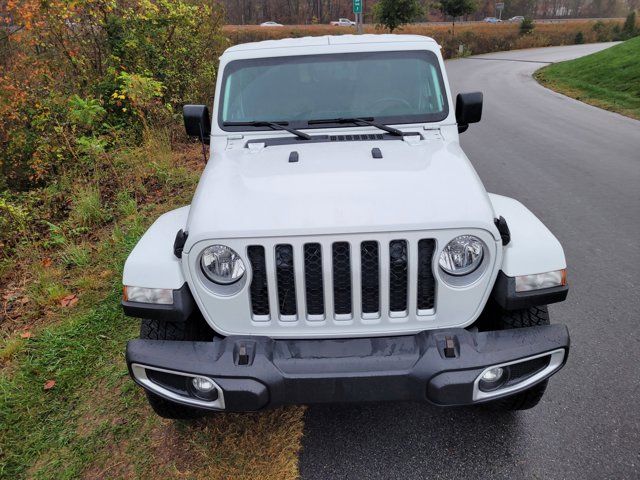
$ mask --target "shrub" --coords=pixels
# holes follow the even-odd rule
[[[619,24],[610,22],[606,23],[602,21],[598,21],[593,24],[592,29],[596,36],[595,40],[598,42],[605,42],[613,40],[619,33],[620,29]]]
[[[78,175],[91,166],[87,159],[127,143],[138,143],[144,128],[158,124],[166,126],[173,122],[173,111],[184,103],[208,99],[214,83],[217,57],[226,40],[221,33],[222,9],[215,0],[147,0],[143,2],[116,0],[106,2],[42,2],[38,0],[24,0],[7,4],[7,16],[23,27],[6,38],[3,34],[0,60],[0,158],[3,180],[0,187],[19,190],[45,185],[66,172]]]
[[[97,226],[108,220],[109,216],[103,207],[100,192],[97,187],[83,187],[78,190],[73,202],[73,208],[71,214],[74,224],[85,227]]]
[[[576,44],[585,44],[584,35],[581,30],[576,34],[574,42]]]
[[[640,30],[636,26],[636,11],[631,11],[626,18],[622,28],[621,35],[621,39],[626,40],[638,35]]]
[[[520,35],[526,35],[531,33],[534,31],[535,25],[533,19],[529,18],[525,18],[521,21],[520,25],[519,30]]]
[[[12,247],[16,245],[27,230],[27,226],[29,221],[29,216],[27,212],[23,207],[13,204],[6,198],[0,196],[0,250],[3,250],[5,254],[8,254]]]

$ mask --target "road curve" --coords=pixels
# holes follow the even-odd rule
[[[578,102],[539,86],[530,75],[547,63],[583,56],[611,45],[599,44],[505,52],[446,62],[454,92],[481,90],[485,93],[483,121],[462,135],[462,145],[489,191],[515,197],[529,207],[554,232],[564,246],[570,270],[571,291],[567,301],[550,307],[553,322],[568,324],[572,337],[572,349],[567,366],[553,378],[541,405],[530,411],[502,415],[471,408],[442,410],[428,405],[409,403],[342,406],[311,406],[307,412],[300,466],[302,479],[341,479],[588,478],[638,478],[640,474],[640,244],[640,122]]]

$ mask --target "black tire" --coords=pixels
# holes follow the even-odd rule
[[[530,308],[510,311],[502,310],[499,320],[500,324],[500,329],[506,330],[507,329],[521,328],[546,325],[550,325],[550,319],[547,306],[534,306]]]
[[[195,319],[191,319],[185,322],[170,322],[155,320],[143,319],[141,324],[140,335],[140,339],[183,341],[207,340],[213,337],[209,333],[210,330]],[[146,393],[149,404],[157,415],[169,419],[183,419],[191,420],[201,418],[211,413],[209,411],[187,406],[170,401],[154,393],[146,391]]]
[[[505,330],[509,329],[548,325],[551,323],[547,306],[535,306],[529,308],[509,311],[501,309],[498,305],[494,305],[491,314],[493,315],[492,324],[499,329]],[[530,409],[538,405],[544,394],[547,388],[548,380],[544,380],[530,388],[519,393],[490,402],[484,405],[493,410],[506,411],[517,411]]]

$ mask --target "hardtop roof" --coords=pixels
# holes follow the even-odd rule
[[[437,43],[432,38],[424,36],[416,35],[376,34],[365,34],[363,35],[336,35],[312,36],[297,38],[288,38],[239,44],[228,48],[224,53],[230,53],[253,50],[290,48],[332,45],[358,44],[362,45],[367,44],[383,43],[387,44],[392,43],[422,42],[432,44]]]

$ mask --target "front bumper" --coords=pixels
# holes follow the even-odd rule
[[[488,332],[473,332],[462,329],[426,331],[415,335],[375,338],[304,340],[276,340],[265,337],[228,337],[210,342],[195,342],[132,340],[127,345],[127,363],[133,379],[146,389],[166,398],[181,403],[213,410],[250,411],[287,404],[408,400],[425,401],[444,406],[475,404],[506,396],[531,387],[557,372],[566,362],[570,342],[567,328],[563,324]],[[187,384],[195,376],[205,376],[213,381],[219,393],[214,400],[202,400],[195,397]],[[480,377],[486,369],[503,365],[507,376],[502,386],[486,392],[479,384]]]

